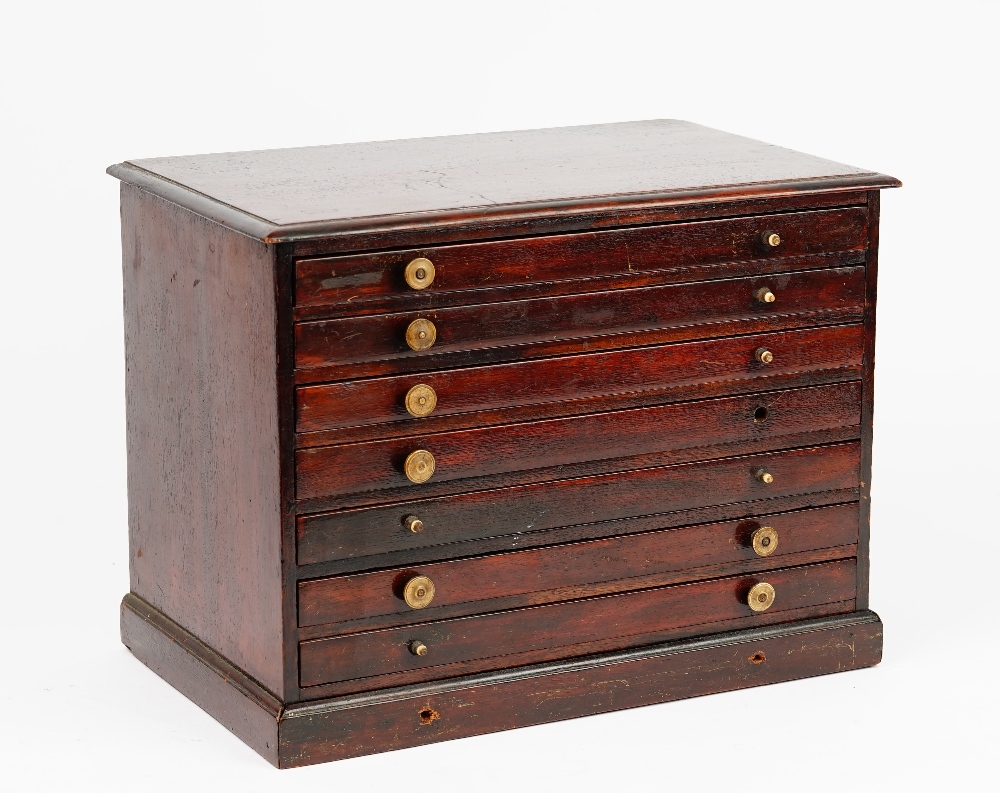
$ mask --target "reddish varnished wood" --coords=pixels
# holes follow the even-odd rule
[[[404,429],[399,433],[417,432],[429,420],[412,418],[405,409],[404,396],[412,386],[421,382],[434,388],[439,398],[432,419],[488,411],[505,411],[518,406],[561,402],[560,413],[586,412],[586,400],[606,395],[621,395],[638,392],[654,394],[687,385],[706,387],[712,384],[754,379],[766,390],[768,379],[789,373],[845,369],[859,376],[863,349],[863,328],[859,325],[848,325],[590,354],[442,372],[431,372],[297,388],[299,432],[305,432],[385,422],[401,422],[414,430]],[[761,345],[773,351],[775,360],[765,367],[756,361],[754,353]],[[456,426],[476,426],[482,423],[474,414]]]
[[[719,503],[732,503],[795,494],[857,487],[860,460],[858,443],[724,459],[530,485],[302,517],[298,527],[298,564],[430,546],[463,540],[536,531],[564,526],[693,508]],[[416,535],[403,527],[403,518],[412,514],[422,519],[425,529]],[[773,472],[774,482],[768,486],[754,478],[754,472],[762,466]]]
[[[769,611],[777,615],[783,611],[824,605],[853,599],[856,585],[854,560],[848,560],[795,568],[777,569],[748,578],[740,576],[504,612],[306,642],[300,644],[300,674],[302,687],[416,669],[427,670],[429,679],[433,679],[435,667],[532,651],[547,651],[549,660],[565,654],[562,648],[613,638],[632,639],[621,646],[633,645],[639,637],[702,624],[754,616],[745,600],[751,585],[762,580],[772,584],[778,594]],[[422,657],[410,652],[409,643],[417,639],[427,645],[430,651]]]
[[[815,550],[847,547],[841,556],[852,556],[858,533],[858,509],[854,503],[774,515],[761,515],[757,519],[698,525],[504,554],[299,582],[299,626],[349,622],[388,615],[408,623],[473,612],[489,601],[490,608],[526,605],[600,594],[586,585],[614,585],[619,589],[655,586],[659,575],[688,573],[688,580],[708,576],[701,569],[738,562],[788,566],[788,557]],[[431,577],[437,590],[429,608],[412,610],[401,597],[401,587],[415,575]],[[764,559],[756,555],[750,543],[751,533],[765,524],[778,532],[777,550]],[[660,583],[686,580],[682,577]]]
[[[782,436],[855,425],[860,421],[861,386],[856,382],[776,392],[758,396],[742,396],[550,420],[302,450],[297,453],[297,494],[302,499],[397,487],[409,487],[417,497],[426,485],[409,482],[402,469],[405,458],[416,449],[428,450],[435,457],[434,483],[571,464],[591,460],[622,458],[693,447],[705,447],[767,437],[774,449],[783,445]]]
[[[426,368],[438,366],[447,353],[546,342],[697,326],[702,337],[724,335],[714,327],[757,318],[769,318],[772,326],[782,327],[782,318],[811,316],[816,323],[832,317],[860,319],[864,298],[864,268],[858,267],[631,289],[548,298],[301,323],[296,325],[296,367],[304,370],[328,365],[427,357]],[[409,348],[405,339],[407,326],[419,317],[435,323],[437,340],[429,350],[418,352]],[[773,304],[755,299],[757,290],[767,287],[779,296]]]
[[[533,282],[552,290],[533,295],[556,294],[561,290],[580,292],[604,288],[609,276],[621,279],[611,282],[615,287],[644,286],[643,277],[656,272],[681,282],[753,274],[746,271],[762,265],[774,271],[830,266],[835,254],[849,252],[863,253],[867,234],[867,213],[864,207],[780,215],[694,222],[658,226],[419,249],[355,256],[300,260],[296,266],[296,311],[308,306],[327,306],[338,313],[365,313],[375,310],[423,310],[449,305],[511,299],[506,288]],[[428,257],[436,267],[432,285],[423,291],[412,290],[403,279],[407,263],[417,257]],[[781,234],[782,243],[776,250],[763,247],[759,234],[771,228]]]
[[[125,184],[122,189],[122,236],[124,271],[129,521],[131,590],[185,626],[250,675],[278,694],[284,692],[282,593],[274,277],[273,249]]]

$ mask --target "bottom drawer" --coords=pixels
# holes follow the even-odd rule
[[[621,638],[622,646],[663,639],[672,632],[700,625],[771,615],[854,600],[856,589],[856,563],[854,558],[828,563],[780,569],[753,576],[737,576],[515,610],[303,642],[300,646],[300,685],[305,687],[411,671],[423,672],[422,680],[449,675],[444,666],[494,658],[494,662],[476,666],[481,669],[513,666],[508,656],[533,652],[532,662],[588,652],[587,647],[567,648]],[[748,604],[750,589],[759,583],[771,584],[775,599],[765,611],[753,611]]]

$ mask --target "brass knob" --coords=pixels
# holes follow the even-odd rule
[[[747,598],[747,602],[750,608],[756,612],[762,612],[767,610],[773,605],[775,598],[775,589],[768,583],[762,582],[754,585],[749,591]]]
[[[771,484],[774,480],[773,475],[764,468],[759,468],[754,473],[755,478],[759,481],[765,484]]]
[[[776,232],[768,230],[761,233],[761,240],[764,245],[769,248],[775,248],[779,246],[781,242],[781,236]]]
[[[426,416],[433,412],[436,407],[437,401],[437,396],[435,391],[432,387],[422,384],[418,384],[409,389],[405,397],[404,403],[407,410],[413,417],[421,417]]]
[[[412,288],[416,290],[422,290],[427,288],[433,283],[435,276],[435,268],[432,262],[426,258],[420,257],[409,262],[405,269],[404,276],[407,284]]]
[[[772,352],[768,349],[764,347],[760,347],[755,350],[755,358],[759,363],[766,364],[770,364],[773,360],[774,357]]]
[[[424,529],[424,525],[421,519],[412,515],[410,515],[403,518],[403,525],[409,530],[414,533],[419,533]]]
[[[406,330],[405,337],[407,345],[415,351],[420,351],[428,349],[435,343],[437,334],[435,325],[429,320],[422,318],[418,318],[410,323]]]
[[[425,450],[416,450],[408,455],[404,463],[404,472],[407,478],[412,482],[420,484],[427,481],[431,478],[435,471],[435,458],[431,453]]]
[[[775,303],[776,297],[772,291],[767,287],[762,287],[755,292],[755,296],[759,303]]]
[[[427,655],[428,651],[428,647],[423,642],[416,640],[409,642],[409,649],[412,654],[422,657]]]
[[[767,526],[759,528],[752,533],[751,540],[752,548],[758,556],[766,557],[772,554],[778,548],[778,533],[773,527]]]
[[[414,609],[421,609],[427,607],[433,600],[435,593],[435,588],[434,584],[430,578],[423,576],[416,576],[408,581],[404,588],[403,597],[408,606]]]

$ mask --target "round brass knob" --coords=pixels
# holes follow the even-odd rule
[[[775,248],[779,246],[781,242],[781,236],[776,232],[768,230],[761,233],[761,239],[764,245],[769,248]]]
[[[435,458],[431,453],[425,450],[416,450],[408,455],[404,463],[404,472],[407,478],[412,482],[420,484],[427,481],[431,478],[435,471]]]
[[[409,530],[414,533],[419,533],[424,529],[424,525],[421,519],[415,516],[410,515],[403,518],[403,525]]]
[[[409,643],[409,649],[412,654],[422,657],[427,655],[428,651],[428,647],[423,642],[416,640]]]
[[[420,351],[428,349],[434,345],[437,333],[435,325],[429,320],[422,318],[418,318],[410,323],[406,330],[405,337],[407,345],[415,351]]]
[[[751,536],[751,540],[752,548],[758,556],[766,557],[772,554],[778,548],[778,533],[773,527],[765,526],[757,529]]]
[[[755,292],[755,296],[759,303],[775,303],[776,297],[772,291],[767,287],[762,287]]]
[[[418,384],[409,389],[405,397],[404,403],[407,410],[413,417],[421,417],[426,416],[433,412],[436,407],[437,401],[437,396],[435,391],[432,387],[422,384]]]
[[[750,608],[756,612],[762,612],[767,610],[773,605],[775,598],[775,590],[773,586],[766,582],[762,582],[754,585],[749,591],[747,598],[747,602]]]
[[[404,588],[403,597],[408,606],[414,609],[421,609],[427,607],[433,600],[435,593],[435,588],[434,584],[430,578],[423,576],[416,576],[408,581]]]
[[[774,357],[772,352],[768,349],[764,347],[760,347],[755,350],[755,358],[759,363],[766,364],[770,364],[773,360]]]
[[[412,288],[416,290],[422,290],[427,288],[433,283],[435,276],[435,268],[433,264],[429,259],[421,257],[415,259],[408,263],[404,272],[404,276],[407,284]]]
[[[765,484],[771,484],[774,480],[773,475],[764,468],[759,468],[754,473],[755,478],[759,481]]]

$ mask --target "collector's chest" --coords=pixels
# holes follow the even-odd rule
[[[122,637],[133,653],[276,765],[299,765],[876,664],[881,655],[881,622],[868,607],[868,554],[879,189],[899,185],[892,178],[680,121],[651,122],[132,161],[108,169],[122,181],[131,593],[122,602]]]

